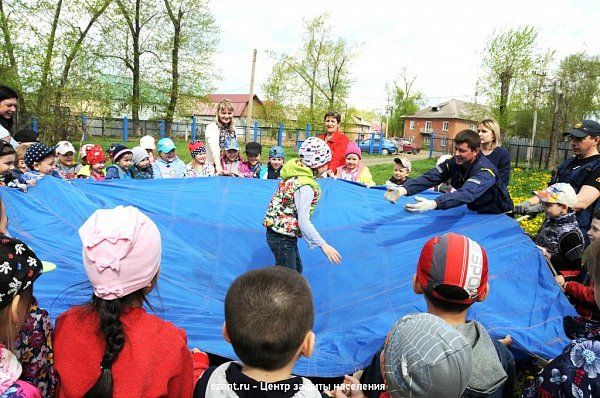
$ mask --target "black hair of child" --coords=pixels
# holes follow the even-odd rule
[[[310,288],[305,278],[293,270],[279,266],[275,266],[250,271],[238,277],[228,290],[225,300],[225,318],[227,333],[236,354],[244,364],[256,368],[270,371],[280,369],[292,361],[308,332],[312,330],[314,319],[313,299]]]

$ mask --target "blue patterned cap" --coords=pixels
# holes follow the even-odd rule
[[[280,146],[274,146],[270,148],[269,153],[269,158],[285,158],[285,154],[283,148]]]
[[[44,158],[50,155],[54,155],[54,147],[49,147],[41,143],[34,143],[26,150],[24,158],[25,164],[31,169],[33,168],[33,164],[40,161]]]
[[[234,150],[239,151],[239,144],[236,138],[232,137],[226,137],[224,143],[224,149],[227,150]]]

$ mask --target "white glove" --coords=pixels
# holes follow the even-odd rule
[[[406,211],[413,213],[419,213],[428,211],[433,210],[437,207],[437,203],[433,200],[429,200],[423,197],[415,196],[416,203],[407,203],[405,206]]]
[[[390,202],[394,204],[395,204],[398,199],[402,196],[406,196],[407,194],[407,190],[403,187],[392,183],[388,181],[387,180],[386,185],[387,190],[383,197],[388,200]]]

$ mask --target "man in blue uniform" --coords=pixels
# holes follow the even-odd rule
[[[578,224],[587,242],[587,232],[590,227],[594,210],[600,208],[600,155],[598,149],[600,141],[600,124],[592,120],[584,120],[580,123],[576,124],[575,128],[563,134],[570,137],[572,150],[575,156],[564,161],[554,172],[549,185],[561,182],[570,184],[577,194],[577,202],[574,207]],[[526,201],[515,206],[515,213],[532,215],[542,211],[538,198],[534,196]]]
[[[389,186],[385,197],[393,203],[398,197],[407,195],[411,196],[449,180],[455,191],[440,196],[432,200],[416,197],[417,203],[408,203],[405,207],[408,212],[422,212],[435,209],[446,209],[455,207],[465,204],[471,210],[484,214],[496,214],[512,212],[513,204],[507,189],[498,182],[498,172],[495,166],[484,156],[480,152],[480,136],[473,130],[463,130],[457,134],[454,140],[454,156],[419,177],[407,181],[403,186],[397,187]]]

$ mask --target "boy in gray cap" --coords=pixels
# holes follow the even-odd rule
[[[456,398],[461,397],[471,377],[472,371],[472,349],[470,343],[453,327],[437,316],[427,313],[407,315],[395,323],[388,334],[383,352],[379,359],[381,368],[384,372],[386,390],[392,398],[409,397],[414,398],[437,397]],[[360,382],[352,376],[346,376],[344,388],[351,391],[351,397],[365,396],[359,392]],[[334,391],[334,397],[345,397],[343,390]]]
[[[132,179],[153,179],[153,171],[149,153],[148,154],[147,150],[140,146],[137,146],[132,149],[132,166],[130,166],[130,170],[132,174]]]

